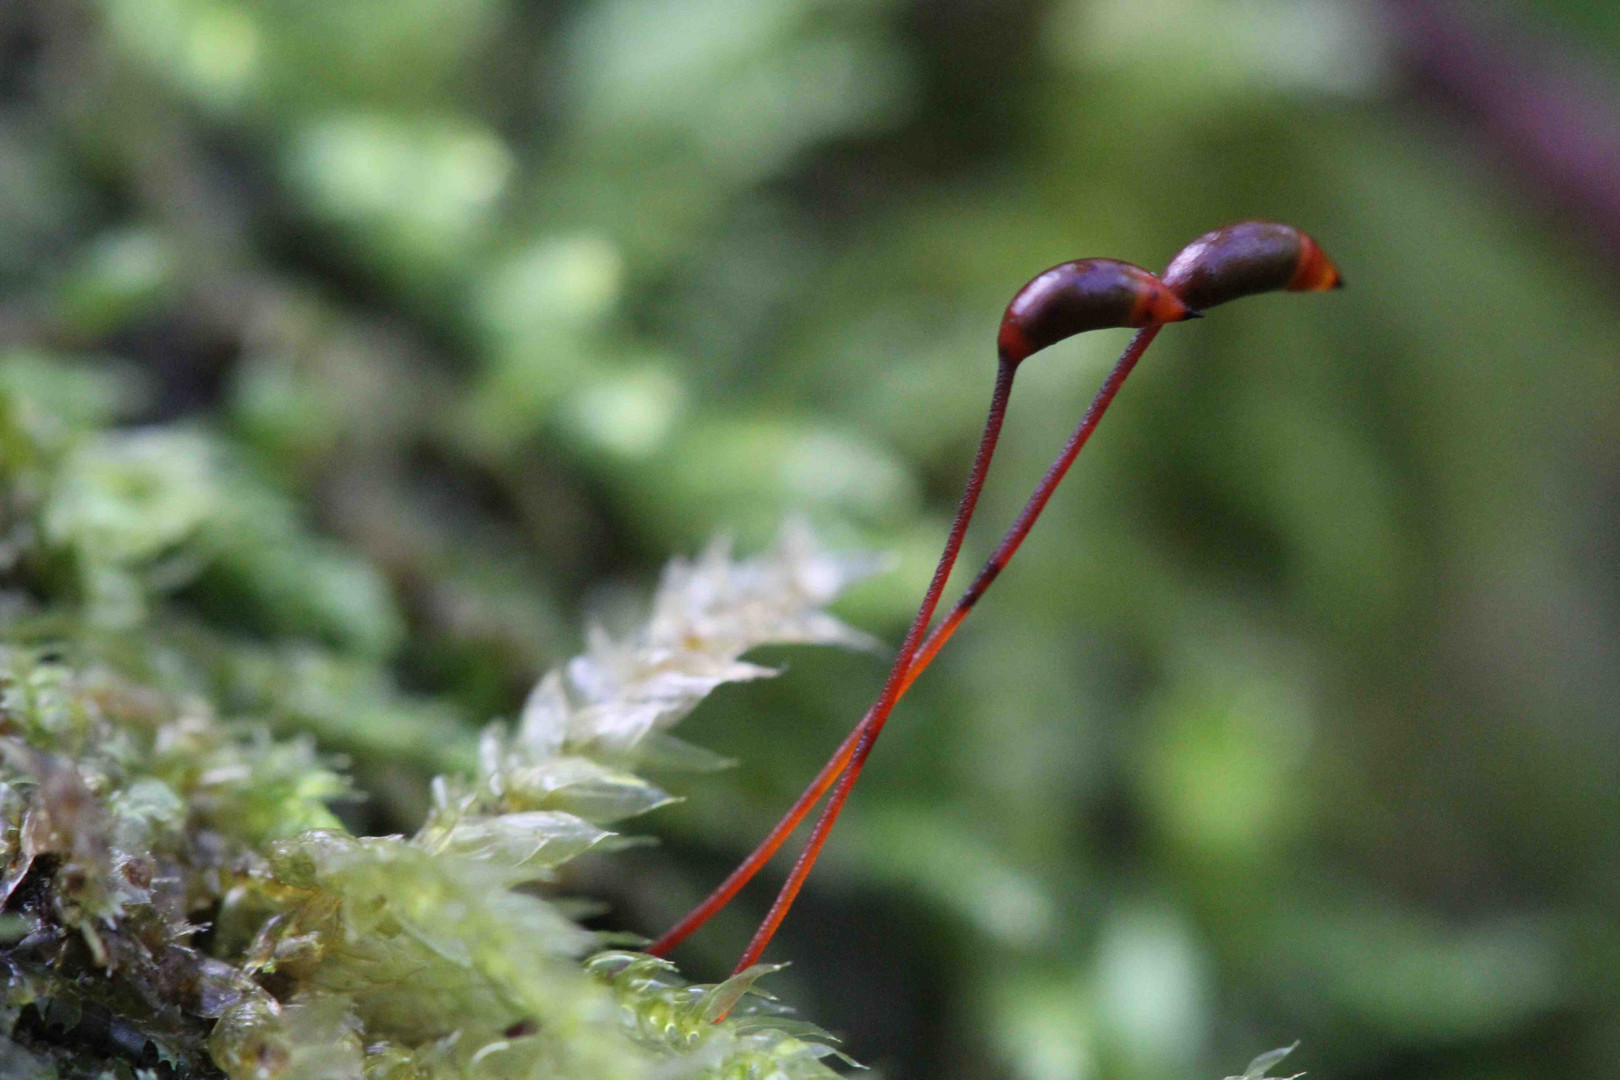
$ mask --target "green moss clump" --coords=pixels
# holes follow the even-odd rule
[[[0,970],[0,1064],[8,1076],[225,1076],[237,1080],[832,1076],[830,1038],[752,990],[764,966],[716,986],[687,985],[665,960],[612,949],[567,916],[550,884],[568,859],[625,843],[609,826],[670,801],[639,769],[715,763],[712,755],[678,742],[667,731],[718,685],[774,674],[740,657],[763,643],[865,643],[823,607],[869,564],[826,554],[798,527],[759,557],[735,560],[723,544],[667,570],[644,625],[622,638],[593,631],[587,651],[539,682],[516,725],[465,737],[453,709],[402,693],[383,664],[402,626],[380,574],[362,559],[308,532],[290,503],[204,428],[115,429],[112,385],[61,363],[30,356],[9,361],[0,380],[0,562],[6,575],[0,595]],[[310,733],[369,758],[448,770],[431,784],[425,821],[412,836],[355,836],[338,812],[355,791],[339,760],[324,755]]]

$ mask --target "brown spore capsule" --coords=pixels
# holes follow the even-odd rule
[[[1277,222],[1252,220],[1231,224],[1201,236],[1180,251],[1163,274],[1163,282],[1194,309],[1202,310],[1245,296],[1268,291],[1321,291],[1342,285],[1338,270],[1309,235],[1291,226]]]
[[[1157,277],[1143,268],[1117,260],[1097,258],[1067,262],[1044,271],[1020,289],[1006,309],[997,339],[1001,361],[1014,364],[1062,339],[1090,330],[1114,327],[1141,327],[1156,323],[1176,322],[1195,316],[1193,308]]]

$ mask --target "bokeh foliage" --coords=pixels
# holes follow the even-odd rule
[[[1581,221],[1560,215],[1465,126],[1406,93],[1403,56],[1383,9],[1345,0],[1016,0],[1005,5],[854,0],[81,0],[8,4],[0,14],[0,335],[9,379],[50,383],[50,414],[68,425],[113,423],[116,453],[74,450],[64,500],[43,526],[96,545],[98,514],[151,523],[105,533],[122,546],[31,568],[31,590],[70,590],[85,620],[68,627],[29,620],[28,604],[6,609],[8,639],[107,644],[146,617],[143,598],[175,581],[182,616],[162,662],[200,679],[244,712],[351,756],[370,833],[413,829],[428,806],[425,782],[491,717],[513,717],[538,673],[574,650],[575,612],[615,617],[627,584],[719,529],[762,543],[789,511],[805,511],[834,542],[897,553],[896,570],[851,595],[843,614],[893,639],[935,556],[992,376],[993,324],[1007,295],[1036,269],[1102,253],[1158,267],[1192,235],[1254,214],[1309,228],[1344,267],[1351,288],[1330,298],[1266,297],[1166,331],[1015,566],[895,721],[806,901],[778,947],[777,990],[896,1077],[996,1074],[1043,1079],[1201,1075],[1299,1037],[1293,1064],[1339,1076],[1605,1075],[1620,1061],[1620,700],[1614,283]],[[690,720],[697,741],[744,762],[742,770],[689,782],[690,802],[660,812],[666,845],[613,856],[620,869],[579,873],[613,903],[612,926],[655,933],[762,832],[859,714],[881,681],[880,664],[855,656],[793,656],[786,680],[725,691]],[[1103,333],[1029,363],[965,563],[990,549],[1121,341]],[[767,887],[685,949],[684,967],[717,979],[764,906]],[[1600,62],[1613,62],[1610,6],[1569,1],[1515,11],[1582,34]]]

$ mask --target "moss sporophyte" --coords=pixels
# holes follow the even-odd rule
[[[945,550],[880,696],[785,817],[713,895],[643,953],[580,926],[555,894],[559,870],[583,853],[622,847],[621,824],[671,800],[642,770],[713,767],[724,759],[677,740],[670,730],[717,687],[777,674],[742,657],[767,644],[873,645],[825,610],[840,591],[875,568],[872,558],[826,551],[803,524],[790,523],[767,552],[737,559],[723,541],[666,568],[643,622],[623,634],[590,631],[584,652],[537,681],[516,722],[465,735],[454,713],[398,689],[384,661],[404,632],[380,572],[363,558],[311,532],[290,500],[245,461],[227,438],[199,426],[120,429],[109,375],[59,361],[19,356],[0,368],[0,955],[4,980],[0,1076],[184,1076],[260,1080],[689,1077],[833,1077],[834,1039],[753,989],[771,967],[756,963],[809,873],[888,715],[1012,558],[1137,361],[1164,325],[1255,291],[1329,289],[1338,273],[1309,237],[1285,225],[1246,221],[1200,237],[1161,276],[1107,258],[1065,263],[1038,276],[1016,294],[1001,324],[998,376],[984,433]],[[1111,325],[1141,328],[1000,545],[949,614],[928,630],[989,470],[1016,371],[1026,357],[1070,335]],[[833,792],[772,910],[727,981],[693,986],[663,956],[735,895],[830,788]],[[420,825],[412,835],[357,836],[356,787],[321,742],[361,759],[436,772]],[[232,623],[197,599],[207,589],[233,598]],[[1250,1080],[1281,1058],[1256,1058]]]
[[[830,786],[834,789],[791,873],[734,970],[741,973],[759,960],[810,872],[892,709],[1013,557],[1132,369],[1165,324],[1200,316],[1203,310],[1241,297],[1269,291],[1321,291],[1341,287],[1340,272],[1311,237],[1296,228],[1276,222],[1249,219],[1214,230],[1189,243],[1171,261],[1161,280],[1141,268],[1107,259],[1087,259],[1058,265],[1035,277],[1017,292],[1004,313],[998,340],[999,367],[984,435],[939,563],[880,696],[777,825],[720,886],[648,949],[655,955],[665,955],[722,908],[772,856]],[[1018,365],[1031,354],[1082,331],[1117,326],[1141,328],[1112,369],[1074,432],[976,578],[932,633],[923,639],[952,568],[987,475]]]

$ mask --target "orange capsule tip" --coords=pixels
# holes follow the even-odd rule
[[[1343,287],[1342,278],[1337,268],[1308,234],[1299,232],[1300,248],[1296,271],[1285,287],[1286,291],[1322,291]]]
[[[1137,296],[1128,325],[1135,327],[1175,322],[1198,316],[1186,304],[1182,299],[1155,279],[1149,284],[1145,283]]]

